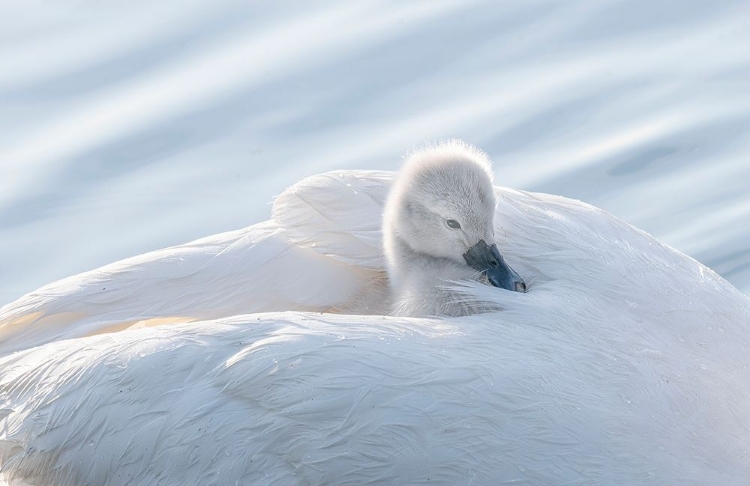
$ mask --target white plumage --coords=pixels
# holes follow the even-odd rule
[[[710,269],[596,208],[564,198],[496,188],[495,236],[502,255],[529,285],[525,295],[467,281],[463,290],[475,299],[491,303],[502,311],[450,319],[433,319],[321,313],[333,309],[369,314],[386,270],[381,253],[380,218],[392,174],[377,172],[334,172],[302,181],[277,198],[270,222],[126,260],[49,285],[0,309],[0,470],[9,484],[101,485],[279,484],[696,484],[744,485],[750,475],[750,382],[747,378],[750,301]],[[147,326],[196,320],[180,325]]]

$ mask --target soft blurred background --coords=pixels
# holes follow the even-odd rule
[[[747,294],[750,289],[750,1],[618,0],[561,1],[531,0],[472,2],[468,0],[319,2],[282,1],[0,0],[0,306],[48,282],[130,256],[267,219],[272,197],[305,176],[333,169],[397,169],[409,148],[448,137],[460,137],[490,153],[499,185],[572,197],[603,208],[712,267]]]

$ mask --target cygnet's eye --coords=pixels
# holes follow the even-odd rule
[[[456,221],[452,219],[447,219],[446,222],[447,226],[453,229],[458,229],[461,227],[459,223]]]

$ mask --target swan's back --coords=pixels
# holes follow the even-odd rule
[[[5,328],[13,348],[55,342],[0,358],[0,470],[15,481],[24,478],[59,484],[236,484],[359,484],[364,483],[497,484],[503,481],[524,484],[744,484],[750,475],[750,383],[747,379],[750,301],[708,268],[598,209],[564,198],[499,189],[495,230],[503,233],[501,252],[530,285],[526,295],[470,284],[463,291],[504,309],[500,312],[449,320],[416,319],[304,313],[255,314],[174,326],[133,330],[64,341],[55,338],[89,333],[108,323],[169,316],[212,317],[275,305],[321,310],[357,302],[368,283],[383,270],[379,255],[379,211],[389,182],[386,175],[336,173],[306,180],[277,199],[273,222],[134,259],[80,276],[3,308],[16,323]],[[118,299],[88,302],[103,281],[117,291]],[[47,328],[35,313],[58,317],[64,324]],[[337,186],[344,201],[326,202]],[[152,277],[136,286],[138,273]],[[65,312],[85,314],[80,321]]]

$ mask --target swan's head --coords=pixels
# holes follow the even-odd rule
[[[387,256],[392,263],[397,240],[414,253],[452,261],[469,267],[485,275],[493,286],[516,291],[525,291],[525,284],[515,271],[506,264],[495,243],[493,220],[496,202],[492,186],[492,174],[488,158],[484,153],[462,142],[451,141],[411,154],[397,178],[386,203],[383,228]]]

